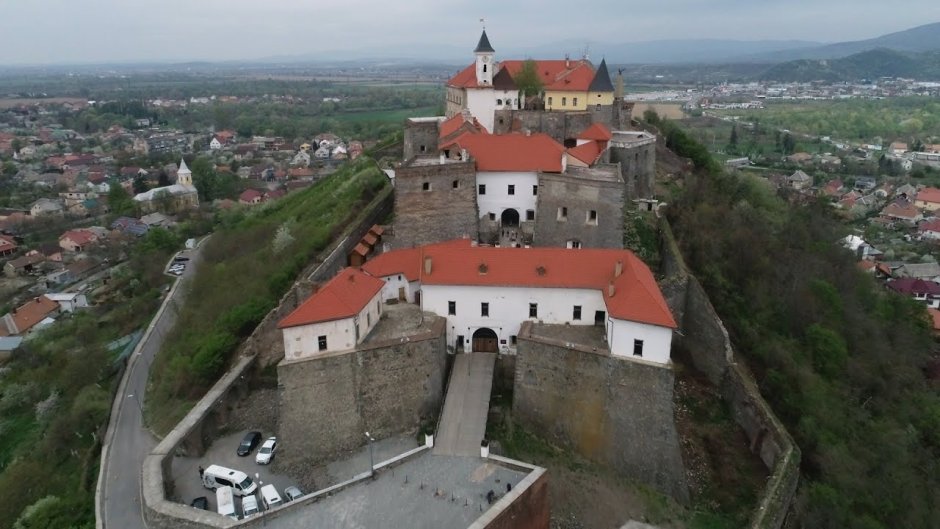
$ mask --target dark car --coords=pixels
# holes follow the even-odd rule
[[[205,510],[209,510],[208,502],[207,497],[204,496],[195,498],[191,503],[191,506],[198,509]]]
[[[191,259],[189,257],[177,256],[178,257],[174,257],[173,261],[176,262],[183,262],[188,261]]]
[[[258,445],[262,438],[261,432],[254,431],[248,432],[242,440],[237,450],[237,455],[242,456],[248,456]]]

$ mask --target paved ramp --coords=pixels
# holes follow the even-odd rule
[[[435,441],[434,453],[440,455],[478,456],[480,452],[480,444],[484,437],[496,356],[494,353],[473,353],[469,354],[456,354],[440,424]]]

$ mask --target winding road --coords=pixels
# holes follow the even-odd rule
[[[142,414],[150,366],[167,333],[175,323],[179,307],[183,306],[188,285],[200,258],[201,243],[196,249],[183,251],[178,254],[190,258],[182,276],[176,281],[128,361],[128,367],[121,382],[112,407],[112,419],[104,441],[98,486],[96,492],[96,529],[142,529],[147,527],[141,508],[141,471],[144,458],[156,445],[158,440],[144,425]]]

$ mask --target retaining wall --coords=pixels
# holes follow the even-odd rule
[[[763,493],[753,513],[749,528],[757,529],[781,529],[794,500],[799,478],[800,450],[762,396],[752,376],[743,364],[736,362],[733,347],[727,331],[699,281],[688,271],[668,223],[663,218],[661,225],[662,272],[666,274],[661,286],[680,328],[674,344],[688,351],[693,363],[720,391],[724,400],[729,404],[735,421],[745,432],[751,444],[750,449],[759,456],[770,473]]]

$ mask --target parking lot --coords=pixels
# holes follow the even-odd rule
[[[285,488],[292,485],[299,486],[303,493],[315,492],[303,483],[312,483],[310,476],[289,476],[280,472],[276,454],[272,465],[260,465],[255,462],[257,447],[246,457],[236,455],[236,449],[247,431],[238,431],[216,439],[202,457],[174,457],[171,468],[173,483],[171,500],[189,505],[194,498],[203,496],[207,498],[210,510],[217,510],[214,491],[204,487],[200,478],[199,469],[215,464],[244,472],[260,486],[273,484],[283,499]],[[369,452],[367,446],[345,457],[315,469],[317,490],[346,480],[369,469]],[[377,441],[373,446],[375,463],[380,462],[418,446],[413,436],[401,436]],[[276,434],[262,430],[262,441]],[[241,516],[241,501],[236,499],[236,508]]]

